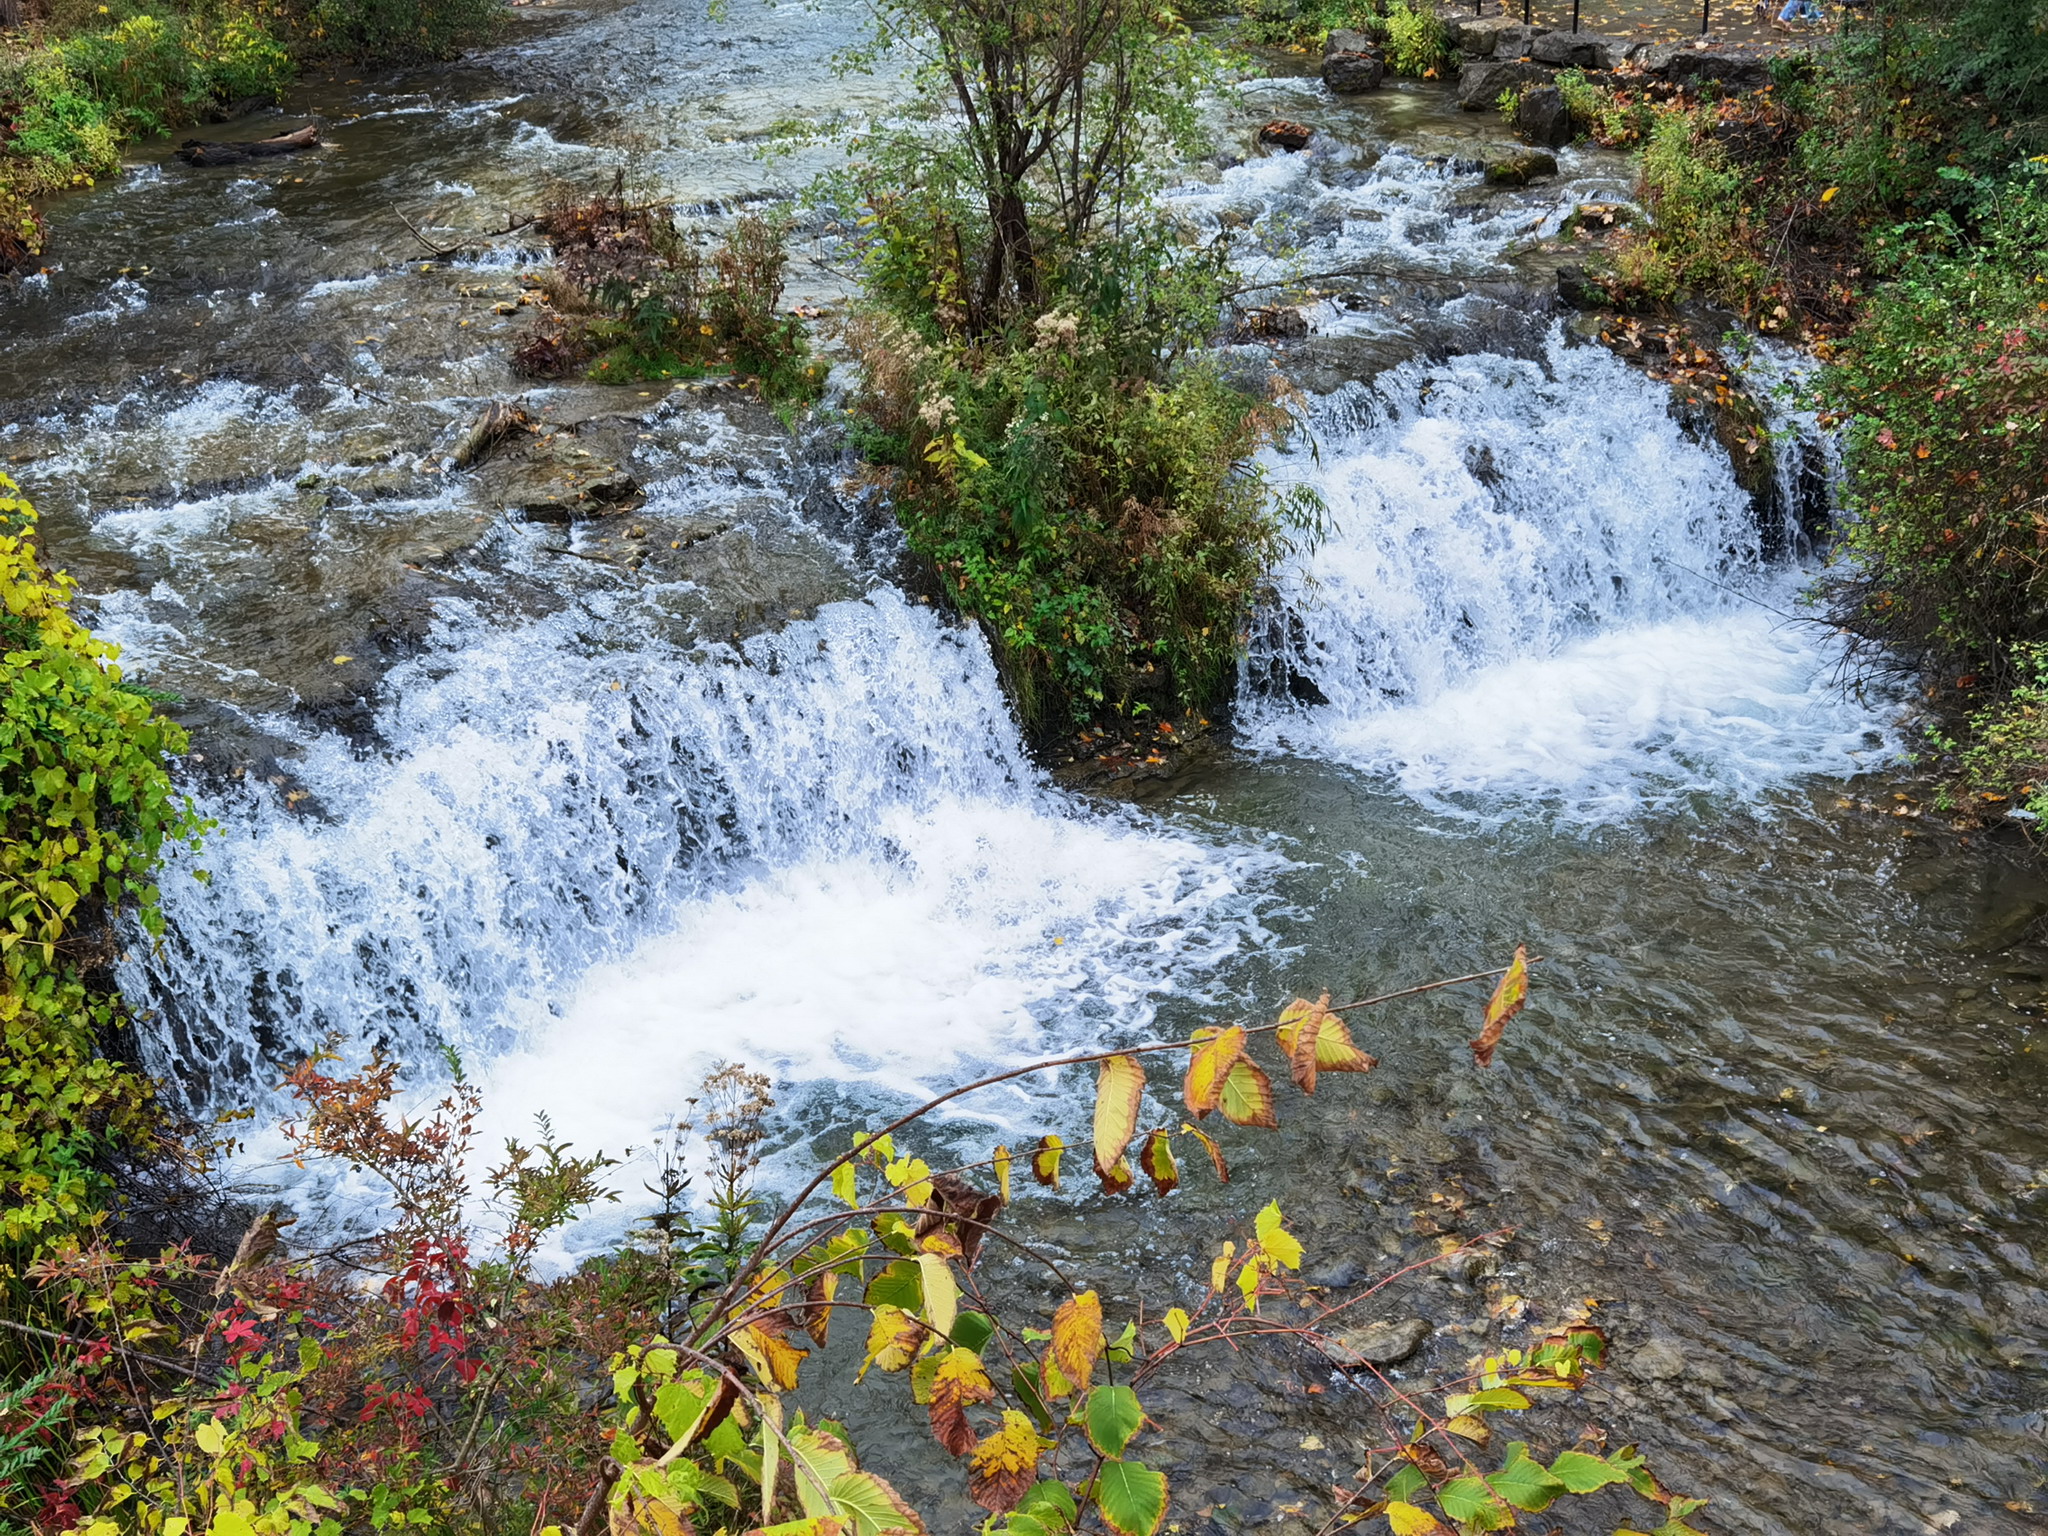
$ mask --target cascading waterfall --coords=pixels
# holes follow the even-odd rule
[[[1705,791],[1752,792],[1802,772],[1852,773],[1886,744],[1879,717],[1840,691],[1827,632],[1796,610],[1809,571],[1765,561],[1766,540],[1720,449],[1693,442],[1669,415],[1663,391],[1597,347],[1568,345],[1555,330],[1537,361],[1487,354],[1405,364],[1318,402],[1312,421],[1320,455],[1297,452],[1277,466],[1321,490],[1333,524],[1328,542],[1284,572],[1247,664],[1243,733],[1254,746],[1327,757],[1388,777],[1436,811],[1489,817],[1510,803],[1547,805],[1569,820],[1604,821]]]
[[[123,990],[161,1017],[143,1037],[151,1065],[201,1103],[247,1103],[250,1087],[338,1033],[350,1055],[376,1044],[432,1070],[446,1045],[486,1084],[486,1139],[529,1131],[536,1111],[581,1146],[641,1145],[717,1059],[739,1057],[785,1081],[864,1080],[907,1091],[966,1061],[1043,1051],[1048,1035],[1142,1028],[1152,997],[1183,988],[1258,932],[1256,886],[1268,855],[1219,848],[1075,806],[1040,784],[1025,758],[980,638],[884,589],[748,642],[694,653],[590,645],[587,620],[622,631],[638,616],[628,595],[610,610],[494,631],[450,610],[440,645],[390,678],[381,752],[363,756],[332,736],[308,737],[295,791],[264,786],[211,797],[205,881],[181,860],[162,882],[171,935],[159,958],[131,957]]]

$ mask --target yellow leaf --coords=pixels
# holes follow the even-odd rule
[[[1228,1183],[1230,1179],[1228,1167],[1218,1145],[1213,1138],[1193,1125],[1184,1122],[1181,1129],[1197,1138],[1207,1153],[1220,1183]]]
[[[1184,1082],[1184,1101],[1191,1113],[1200,1119],[1216,1108],[1224,1093],[1225,1083],[1233,1065],[1241,1058],[1245,1047],[1246,1031],[1242,1026],[1232,1026],[1226,1029],[1197,1031],[1197,1041]]]
[[[1394,1536],[1449,1536],[1445,1528],[1429,1511],[1402,1501],[1390,1501],[1385,1511]]]
[[[998,1180],[1001,1199],[1006,1206],[1012,1199],[1011,1178],[1011,1170],[1012,1156],[1007,1146],[999,1145],[994,1149],[993,1164]]]
[[[1177,1344],[1184,1342],[1190,1327],[1190,1318],[1184,1309],[1176,1307],[1168,1310],[1162,1320],[1170,1338]]]
[[[938,1253],[922,1252],[916,1256],[922,1273],[926,1323],[939,1335],[950,1335],[957,1317],[958,1287],[947,1259]]]
[[[209,1456],[220,1456],[225,1449],[226,1439],[225,1431],[217,1420],[209,1419],[200,1422],[194,1429],[193,1437],[200,1450]]]
[[[1312,1093],[1318,1071],[1363,1072],[1372,1070],[1378,1063],[1353,1043],[1347,1025],[1328,1009],[1329,994],[1325,992],[1315,1004],[1298,998],[1283,1011],[1276,1034],[1277,1043],[1288,1056],[1292,1075],[1305,1092]]]
[[[794,1390],[797,1386],[799,1367],[809,1352],[789,1342],[786,1338],[759,1326],[751,1324],[735,1331],[730,1337],[762,1381],[784,1391]]]
[[[1506,1024],[1525,1005],[1528,989],[1526,947],[1518,946],[1511,965],[1501,979],[1487,1006],[1480,1036],[1471,1042],[1475,1063],[1482,1067],[1490,1066]]]
[[[1236,1252],[1235,1242],[1226,1240],[1219,1256],[1212,1264],[1210,1283],[1211,1291],[1220,1293],[1225,1288],[1229,1266]]]
[[[855,1165],[850,1161],[841,1164],[832,1171],[831,1186],[835,1196],[851,1207],[858,1207],[857,1174]]]
[[[979,1505],[1000,1514],[1014,1508],[1037,1480],[1037,1463],[1043,1445],[1030,1418],[1015,1409],[1004,1411],[1002,1426],[975,1446],[970,1463],[970,1494]]]
[[[919,1321],[901,1309],[889,1304],[879,1304],[874,1309],[866,1351],[866,1359],[856,1380],[863,1376],[870,1365],[879,1366],[885,1373],[904,1370],[915,1357],[924,1338],[925,1330]]]
[[[1039,1184],[1059,1190],[1060,1165],[1065,1146],[1063,1139],[1054,1133],[1042,1136],[1032,1159],[1033,1176]]]
[[[1445,1422],[1443,1427],[1449,1432],[1483,1446],[1490,1437],[1490,1427],[1482,1416],[1467,1413],[1455,1416]]]
[[[1103,1316],[1100,1298],[1094,1290],[1067,1299],[1055,1312],[1052,1325],[1051,1352],[1061,1371],[1077,1391],[1086,1391],[1094,1363],[1104,1350]]]
[[[332,664],[337,665],[347,664],[354,659],[351,655],[339,654],[332,657]]]
[[[1830,187],[1824,191],[1819,200],[1824,204],[1831,202],[1837,195],[1839,191],[1839,187]]]
[[[1100,1064],[1093,1122],[1094,1161],[1097,1174],[1106,1180],[1121,1160],[1135,1132],[1138,1110],[1145,1079],[1143,1067],[1135,1057],[1115,1054]]]
[[[1262,1209],[1255,1219],[1255,1231],[1261,1250],[1291,1270],[1298,1270],[1303,1257],[1303,1249],[1298,1240],[1284,1229],[1282,1214],[1278,1202],[1274,1201]]]
[[[1267,1074],[1249,1059],[1241,1058],[1232,1065],[1224,1083],[1219,1103],[1225,1118],[1234,1124],[1268,1128],[1277,1127],[1272,1086]]]

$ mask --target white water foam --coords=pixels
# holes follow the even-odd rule
[[[1598,348],[1567,346],[1555,332],[1540,362],[1484,354],[1402,366],[1322,401],[1315,416],[1321,462],[1297,453],[1276,466],[1318,486],[1335,525],[1327,543],[1283,575],[1280,603],[1249,658],[1242,732],[1253,746],[1330,758],[1384,777],[1435,811],[1490,820],[1544,806],[1564,821],[1607,822],[1704,793],[1750,795],[1803,773],[1851,774],[1892,750],[1886,706],[1861,703],[1838,688],[1839,646],[1797,606],[1808,572],[1765,564],[1763,536],[1721,450],[1692,441],[1668,414],[1666,393]]]
[[[974,1062],[1035,1055],[1068,1040],[1143,1029],[1157,996],[1201,989],[1212,966],[1260,937],[1257,892],[1273,857],[1169,835],[1132,817],[1087,810],[1040,785],[1023,754],[981,640],[886,590],[739,646],[683,657],[652,646],[597,652],[566,615],[503,632],[456,621],[439,650],[393,675],[381,727],[390,749],[367,755],[328,735],[310,738],[298,773],[310,804],[268,786],[211,797],[204,810],[222,823],[201,862],[214,873],[202,884],[181,859],[162,881],[171,937],[160,958],[129,961],[123,991],[162,1016],[145,1037],[150,1063],[201,1103],[246,1101],[249,1087],[338,1033],[352,1055],[381,1042],[406,1061],[436,1065],[443,1043],[461,1052],[485,1087],[486,1140],[530,1132],[538,1111],[581,1147],[644,1145],[717,1059],[742,1057],[788,1083],[827,1079],[909,1091]],[[639,618],[625,597],[605,628]]]

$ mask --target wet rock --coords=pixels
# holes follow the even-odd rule
[[[1673,382],[1670,412],[1696,441],[1715,441],[1727,452],[1736,482],[1748,496],[1760,529],[1783,524],[1775,447],[1763,409],[1747,392],[1737,388],[1718,390],[1708,380],[1696,377]]]
[[[1327,56],[1322,63],[1321,76],[1324,83],[1331,91],[1341,94],[1356,94],[1375,89],[1381,84],[1385,73],[1384,61],[1376,54],[1361,52],[1344,52]]]
[[[1435,1331],[1430,1323],[1420,1317],[1370,1323],[1341,1331],[1329,1339],[1324,1349],[1338,1364],[1346,1366],[1384,1366],[1397,1364],[1412,1357]]]
[[[1458,88],[1459,105],[1466,111],[1495,110],[1502,92],[1532,85],[1548,85],[1553,72],[1545,66],[1519,60],[1491,60],[1466,64],[1459,75]]]
[[[1371,33],[1350,29],[1333,29],[1325,36],[1324,57],[1345,53],[1362,53],[1378,55],[1381,51],[1377,40]]]
[[[1687,1361],[1682,1347],[1670,1338],[1658,1335],[1624,1356],[1623,1365],[1627,1372],[1641,1380],[1660,1382],[1675,1380],[1687,1374]]]
[[[1559,169],[1554,156],[1540,149],[1502,155],[1489,161],[1486,167],[1486,180],[1491,185],[1520,187],[1540,178],[1555,176]]]
[[[573,457],[543,452],[524,459],[493,459],[486,464],[480,476],[486,496],[505,510],[516,512],[527,521],[558,523],[611,515],[631,509],[639,501],[639,483],[619,466],[590,457]]]
[[[1345,1290],[1359,1283],[1365,1273],[1364,1265],[1355,1257],[1343,1256],[1314,1265],[1303,1272],[1303,1278],[1309,1285],[1334,1290]]]
[[[1637,61],[1646,72],[1676,83],[1696,86],[1711,82],[1730,89],[1743,90],[1758,89],[1771,83],[1770,55],[1760,48],[1681,41],[1654,46],[1643,51]]]
[[[1469,1287],[1484,1279],[1498,1274],[1500,1269],[1500,1255],[1486,1248],[1475,1248],[1454,1253],[1443,1260],[1434,1271],[1441,1279]]]
[[[1513,122],[1517,132],[1527,143],[1552,148],[1561,147],[1574,137],[1571,115],[1559,90],[1553,86],[1544,86],[1524,91],[1518,101]]]
[[[1239,341],[1270,339],[1297,339],[1309,335],[1312,328],[1306,316],[1299,308],[1287,306],[1269,306],[1242,311],[1233,327],[1232,340]]]
[[[514,433],[529,426],[525,411],[504,402],[494,401],[484,407],[458,442],[452,460],[457,468],[470,468],[489,456],[494,449]]]
[[[1268,122],[1260,128],[1257,136],[1260,143],[1278,147],[1289,152],[1296,152],[1306,147],[1315,130],[1309,126],[1288,120],[1276,119]]]
[[[1598,282],[1589,277],[1585,267],[1577,265],[1567,265],[1559,268],[1556,276],[1558,297],[1565,304],[1575,309],[1590,310],[1604,307],[1609,301],[1608,295]]]

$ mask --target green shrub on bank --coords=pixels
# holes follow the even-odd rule
[[[2030,167],[2002,181],[1980,184],[1977,202],[1963,218],[1946,216],[1918,235],[1931,249],[1910,259],[1897,281],[1876,290],[1825,377],[1824,400],[1847,424],[1847,493],[1856,520],[1847,533],[1854,564],[1841,592],[1858,630],[1912,653],[1996,677],[2008,669],[2007,648],[2048,639],[2048,579],[2041,562],[2048,545],[2048,167]],[[2030,681],[2034,664],[2024,661],[2013,670]]]
[[[0,474],[0,819],[0,1181],[0,1256],[21,1255],[91,1223],[106,1191],[98,1166],[111,1141],[147,1130],[149,1088],[132,1070],[100,1053],[101,1038],[117,1021],[117,1003],[91,980],[114,956],[113,922],[122,912],[134,912],[146,933],[161,931],[153,873],[166,840],[195,843],[202,827],[173,792],[165,760],[185,750],[185,732],[159,715],[148,696],[123,682],[113,647],[94,638],[70,613],[73,584],[38,561],[34,510]]]
[[[1429,0],[1293,0],[1260,0],[1246,11],[1241,33],[1247,41],[1270,46],[1320,50],[1331,30],[1355,30],[1371,33],[1383,46],[1388,67],[1398,74],[1432,79],[1448,73],[1455,56],[1447,29]]]
[[[318,0],[304,16],[302,49],[313,56],[341,58],[357,62],[397,62],[447,58],[492,34],[504,17],[504,0]]]

